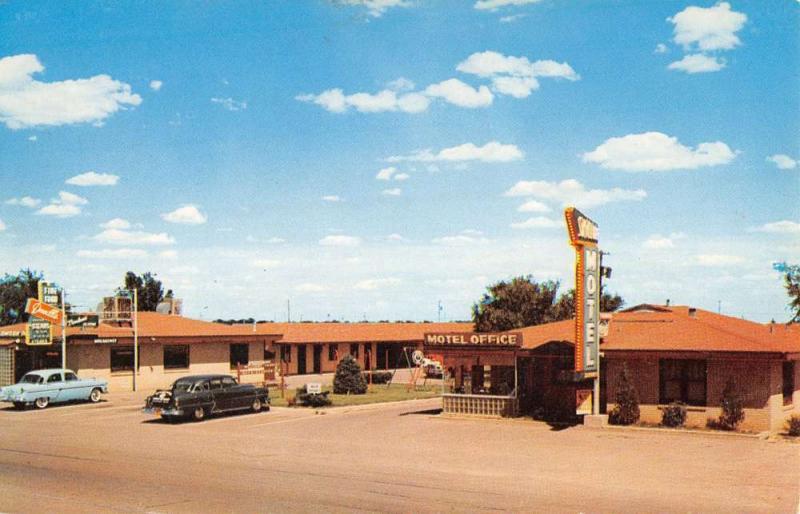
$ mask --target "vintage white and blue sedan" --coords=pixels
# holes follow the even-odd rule
[[[79,378],[72,370],[64,370],[60,369],[52,369],[36,370],[25,374],[17,384],[0,388],[0,401],[13,403],[15,407],[21,409],[31,405],[42,410],[52,403],[59,403],[73,401],[89,401],[95,403],[101,400],[101,393],[108,393],[108,381],[94,378],[86,379]]]

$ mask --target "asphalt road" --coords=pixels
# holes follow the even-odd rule
[[[0,410],[0,511],[7,512],[434,512],[514,511],[519,512],[797,512],[800,483],[800,445],[754,439],[576,427],[555,430],[544,424],[526,421],[445,419],[430,412],[438,399],[390,405],[332,409],[321,415],[309,410],[287,409],[209,419],[205,422],[169,425],[140,413],[137,399],[120,398],[97,405],[73,405],[38,411]]]

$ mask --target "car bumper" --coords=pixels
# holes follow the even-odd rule
[[[165,416],[181,416],[185,415],[185,411],[181,409],[177,408],[167,408],[151,407],[147,407],[143,409],[144,413],[152,415],[164,417]]]
[[[8,395],[0,395],[0,402],[12,402],[16,403],[29,401],[24,395],[20,394],[12,394]]]

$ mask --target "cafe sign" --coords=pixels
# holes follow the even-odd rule
[[[38,346],[51,345],[53,341],[52,338],[52,326],[50,322],[38,318],[30,317],[27,326],[25,342],[30,346]]]
[[[599,364],[600,271],[600,251],[597,246],[598,240],[598,225],[572,206],[565,210],[565,218],[571,246],[575,249],[576,255],[575,277],[576,283],[575,311],[575,365],[576,379],[597,378]]]
[[[425,346],[449,347],[450,346],[468,346],[491,347],[503,348],[508,347],[515,348],[521,346],[522,342],[522,334],[519,332],[510,332],[490,333],[426,333],[424,336],[424,342]]]

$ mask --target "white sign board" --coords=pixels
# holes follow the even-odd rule
[[[306,386],[306,392],[309,394],[320,394],[322,391],[321,383],[307,383]]]

